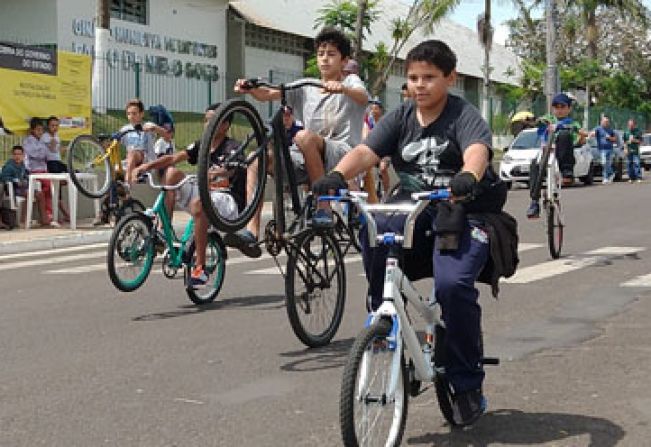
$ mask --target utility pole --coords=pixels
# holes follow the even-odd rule
[[[92,80],[92,101],[93,109],[98,113],[106,113],[107,103],[106,85],[105,81],[106,77],[106,56],[110,35],[110,19],[109,0],[97,0],[96,11],[95,28],[94,62]]]
[[[551,113],[551,103],[554,95],[559,92],[560,86],[558,72],[558,68],[556,64],[556,0],[545,0],[546,24],[547,31],[546,36],[546,64],[544,93],[547,99],[547,111]]]
[[[477,30],[480,42],[484,50],[483,78],[481,111],[483,119],[490,124],[491,113],[490,108],[490,53],[492,45],[493,35],[493,31],[491,23],[491,0],[485,0],[485,8],[484,13],[479,16],[477,22]]]

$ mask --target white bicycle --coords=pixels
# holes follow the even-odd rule
[[[440,306],[433,296],[425,299],[413,286],[398,265],[401,249],[411,249],[416,218],[432,201],[449,199],[448,190],[411,194],[416,202],[400,203],[368,204],[363,200],[364,193],[348,193],[348,200],[355,202],[366,220],[370,246],[375,247],[379,244],[389,246],[384,279],[383,302],[376,312],[369,314],[364,330],[358,335],[349,354],[344,370],[340,399],[340,423],[344,446],[396,446],[400,444],[406,424],[409,395],[415,397],[430,387],[421,387],[421,383],[434,383],[440,409],[446,420],[452,425],[460,425],[460,419],[454,408],[454,392],[445,375],[445,326],[440,315]],[[402,235],[393,233],[378,234],[373,213],[407,214]],[[424,340],[420,340],[411,319],[406,311],[404,299],[410,302],[425,322]],[[482,358],[481,364],[498,364],[500,360],[493,358]]]

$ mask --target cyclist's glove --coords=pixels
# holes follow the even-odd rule
[[[478,180],[472,172],[462,171],[455,175],[450,182],[450,187],[452,195],[457,198],[463,198],[467,200],[472,200],[477,196],[478,190]]]
[[[333,190],[336,194],[339,190],[347,188],[347,184],[342,173],[334,170],[322,177],[314,183],[312,187],[312,191],[317,195],[329,195]]]

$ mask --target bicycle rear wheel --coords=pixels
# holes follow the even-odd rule
[[[547,201],[545,208],[546,208],[547,218],[547,231],[549,251],[552,258],[557,260],[560,256],[563,242],[564,225],[562,221],[561,210],[561,206],[559,200],[555,200],[551,201]]]
[[[406,365],[401,353],[391,347],[387,338],[392,328],[391,320],[380,319],[360,333],[352,347],[344,369],[340,399],[340,425],[344,446],[396,446],[400,444],[405,428],[408,409],[408,389]],[[388,395],[391,384],[391,372],[395,356],[400,356],[401,366],[394,395]]]
[[[204,269],[209,279],[205,286],[199,289],[194,289],[187,285],[189,282],[189,276],[196,261],[195,245],[194,240],[188,248],[188,257],[191,261],[186,268],[186,292],[190,300],[197,305],[203,305],[208,304],[214,301],[219,293],[223,284],[225,278],[226,260],[226,250],[220,236],[215,232],[208,233],[208,241],[206,249],[206,263]]]
[[[266,179],[266,169],[267,163],[266,152],[267,140],[262,122],[257,111],[250,103],[240,100],[230,100],[223,103],[216,111],[202,135],[198,164],[198,186],[203,209],[212,225],[220,231],[234,232],[244,227],[255,213],[262,198]],[[216,178],[209,172],[212,165],[224,162],[237,162],[238,167],[234,168],[229,180],[229,187],[238,202],[239,211],[236,216],[228,215],[218,201],[214,203],[211,197]],[[221,135],[240,143],[237,149],[228,154],[221,154],[221,161],[211,151],[213,139]]]
[[[152,225],[151,219],[141,214],[131,214],[124,218],[115,229],[111,237],[107,259],[109,277],[114,286],[120,290],[126,292],[134,291],[144,283],[150,273],[155,255]]]
[[[90,135],[79,135],[73,139],[68,150],[68,172],[72,181],[79,191],[86,196],[92,198],[99,198],[105,195],[109,188],[111,180],[111,169],[109,157],[107,151],[97,139]],[[90,174],[95,176],[97,183],[95,184],[89,183],[88,180],[78,177],[78,174]]]
[[[337,243],[329,232],[309,230],[298,236],[295,247],[289,251],[285,281],[287,314],[292,328],[296,336],[308,347],[319,347],[328,344],[334,336],[341,322],[344,310],[346,285],[344,261]]]

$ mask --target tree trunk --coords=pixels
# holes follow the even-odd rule
[[[105,77],[106,73],[106,53],[110,36],[110,17],[109,4],[110,0],[97,0],[97,6],[95,34],[94,59],[92,82],[92,97],[93,109],[98,113],[106,113],[107,103],[107,98]]]
[[[355,28],[355,39],[353,53],[353,58],[360,61],[362,53],[363,19],[366,12],[367,6],[367,0],[358,0],[358,5],[356,21]]]
[[[594,9],[590,9],[592,10],[586,11],[586,36],[587,44],[588,58],[593,59],[597,59],[598,55],[597,42],[598,36],[598,32],[596,20],[596,13]]]

